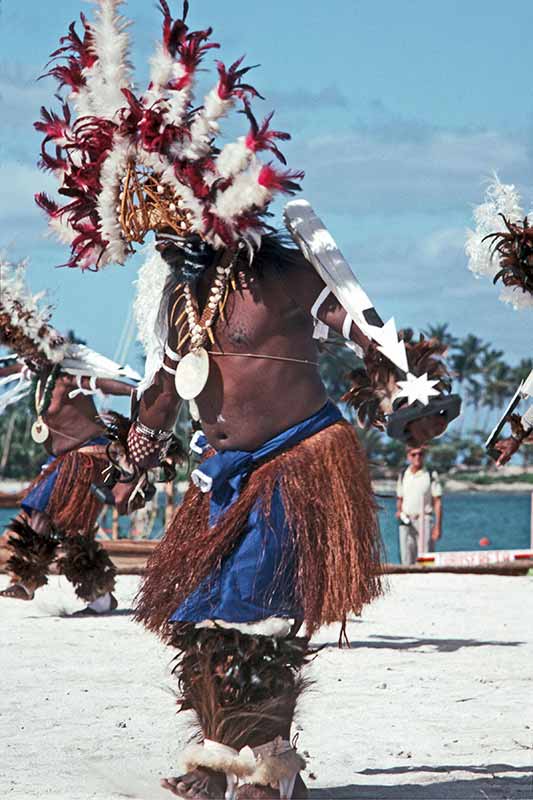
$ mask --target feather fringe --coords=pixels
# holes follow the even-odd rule
[[[50,565],[55,557],[58,544],[58,540],[49,536],[36,533],[27,520],[17,516],[9,525],[10,535],[7,542],[11,555],[6,565],[7,571],[17,580],[31,585],[35,588],[39,588],[47,584],[47,576]]]
[[[113,591],[115,584],[116,569],[109,556],[100,543],[95,540],[94,535],[79,535],[65,539],[64,544],[65,555],[59,560],[59,570],[74,585],[77,596],[86,602],[91,602],[101,596]]]

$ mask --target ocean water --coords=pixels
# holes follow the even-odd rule
[[[437,544],[437,551],[447,551],[493,549],[521,549],[530,547],[530,524],[531,494],[486,493],[461,493],[445,495],[443,502],[443,536]],[[395,499],[391,497],[379,498],[381,530],[387,562],[399,564],[398,525],[395,516]],[[0,509],[0,530],[17,511],[6,509]],[[162,532],[162,522],[157,522],[150,538],[158,538]],[[490,547],[480,547],[479,540],[486,536],[491,542]],[[123,522],[122,527],[126,533],[126,526]]]
[[[531,494],[487,493],[457,493],[443,496],[443,517],[442,536],[436,547],[436,551],[450,551],[500,549],[521,549],[530,547]],[[395,517],[396,501],[394,497],[379,498],[381,531],[388,563],[399,563],[398,522]],[[489,538],[491,544],[487,547],[480,546],[479,541],[485,537]]]

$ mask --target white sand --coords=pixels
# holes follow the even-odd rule
[[[389,594],[348,626],[352,650],[336,650],[337,630],[323,630],[317,641],[330,643],[311,667],[317,683],[301,706],[299,750],[310,753],[307,779],[314,798],[377,798],[386,800],[440,798],[482,799],[533,798],[533,579],[442,575],[393,577]],[[178,755],[187,737],[187,721],[175,718],[168,665],[172,654],[124,614],[104,619],[70,619],[57,616],[61,608],[72,610],[77,604],[66,581],[55,577],[32,604],[1,600],[0,798],[14,800],[48,797],[57,800],[116,800],[131,797],[153,800],[172,796],[158,789],[158,777],[176,773]],[[120,578],[118,595],[123,610],[129,606],[138,581],[133,577]]]

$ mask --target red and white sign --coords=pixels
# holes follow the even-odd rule
[[[421,553],[417,559],[417,563],[423,565],[439,567],[444,567],[455,566],[459,567],[468,566],[479,566],[506,563],[510,563],[522,560],[533,560],[533,550],[482,550],[478,551],[456,551],[428,553]]]

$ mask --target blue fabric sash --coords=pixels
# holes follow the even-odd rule
[[[54,470],[34,487],[24,498],[21,503],[21,508],[29,514],[33,511],[46,512],[59,472],[59,468]],[[104,436],[98,436],[74,449],[78,450],[83,447],[98,445],[108,445],[109,439]],[[42,472],[58,458],[54,455],[50,455],[42,467]]]
[[[220,567],[205,579],[178,608],[171,617],[171,621],[199,622],[208,619],[220,619],[229,622],[244,622],[257,621],[272,616],[294,617],[298,615],[299,609],[295,599],[293,570],[292,543],[287,526],[279,489],[275,490],[269,519],[256,507],[252,510],[246,527],[231,553],[224,559]],[[237,499],[248,475],[266,458],[292,447],[342,419],[341,412],[329,401],[320,411],[264,443],[255,451],[221,451],[205,460],[193,473],[192,479],[201,490],[210,493],[210,525],[214,527],[220,517]],[[205,437],[201,436],[195,441],[195,450],[208,446]]]

